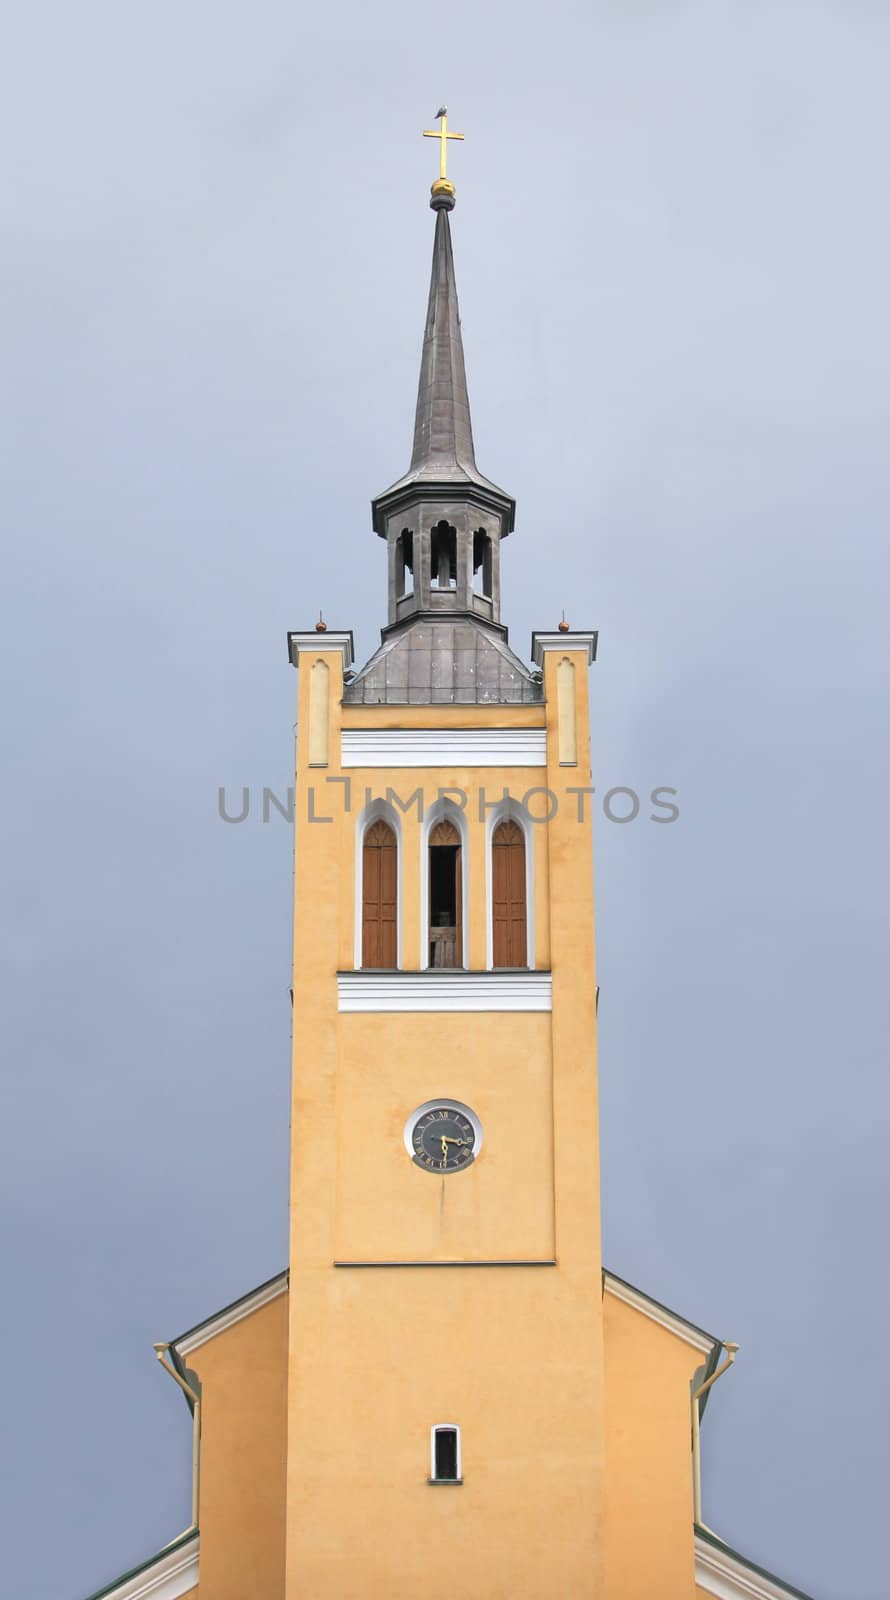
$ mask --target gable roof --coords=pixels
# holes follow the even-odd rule
[[[695,1526],[695,1579],[698,1586],[719,1600],[812,1600],[809,1596],[744,1557],[704,1528]],[[199,1576],[199,1537],[196,1529],[181,1536],[165,1549],[119,1577],[111,1584],[89,1596],[87,1600],[178,1600],[197,1585]]]
[[[190,1529],[173,1541],[161,1551],[119,1576],[110,1584],[88,1596],[86,1600],[176,1600],[197,1586],[199,1574],[199,1537],[197,1529]]]
[[[695,1525],[695,1577],[697,1585],[721,1600],[812,1600],[812,1597],[741,1555],[709,1530]]]
[[[170,1347],[185,1359],[195,1350],[287,1291],[288,1287],[288,1273],[286,1269],[184,1332],[170,1342]],[[722,1347],[722,1341],[615,1274],[603,1270],[603,1289],[649,1318],[706,1356],[712,1358]]]
[[[704,1355],[710,1357],[722,1348],[722,1341],[621,1278],[604,1269],[603,1274],[603,1289],[657,1323]]]
[[[262,1284],[186,1331],[170,1342],[170,1349],[185,1358],[202,1345],[261,1308],[287,1291],[289,1274],[285,1270]]]
[[[813,1600],[807,1595],[741,1555],[708,1530],[695,1525],[695,1572],[697,1585],[720,1600]],[[198,1534],[194,1529],[173,1542],[166,1550],[119,1578],[114,1584],[91,1595],[87,1600],[176,1600],[198,1582]],[[723,1346],[722,1341],[612,1272],[603,1270],[603,1290],[685,1342],[705,1357],[706,1371],[715,1367]],[[171,1355],[182,1359],[288,1291],[289,1274],[286,1269],[177,1336],[170,1344]],[[176,1561],[187,1550],[185,1560]]]
[[[603,1289],[692,1347],[705,1357],[703,1376],[709,1377],[716,1368],[723,1347],[722,1341],[618,1276],[603,1269]],[[290,1276],[286,1269],[169,1342],[169,1351],[175,1365],[182,1363],[191,1353],[287,1291]],[[700,1402],[700,1417],[704,1413],[711,1394],[707,1390]]]

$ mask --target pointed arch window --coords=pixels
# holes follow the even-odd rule
[[[462,881],[461,838],[455,823],[442,819],[431,828],[428,843],[429,966],[433,968],[458,968],[462,966]]]
[[[397,918],[398,884],[397,844],[395,832],[385,821],[379,819],[370,823],[364,834],[362,845],[362,964],[363,968],[394,969],[397,965]]]
[[[526,967],[527,962],[527,898],[525,834],[515,819],[505,818],[495,829],[492,836],[492,964],[494,968]]]

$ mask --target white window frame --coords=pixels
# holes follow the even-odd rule
[[[363,852],[365,832],[375,821],[382,821],[391,827],[395,835],[397,852],[396,919],[397,948],[396,957],[397,970],[402,970],[402,867],[403,847],[401,823],[395,809],[383,799],[374,799],[368,803],[358,815],[356,823],[355,868],[355,886],[354,967],[356,971],[376,969],[363,969]]]
[[[526,969],[535,970],[535,877],[534,824],[525,808],[511,797],[506,797],[487,814],[485,847],[486,869],[486,970],[494,971],[493,952],[493,836],[498,825],[505,820],[513,820],[521,828],[525,843],[526,897]]]
[[[429,958],[429,840],[432,829],[441,821],[449,821],[456,827],[460,840],[461,856],[461,967],[455,970],[469,970],[469,846],[467,820],[464,811],[444,796],[435,802],[425,814],[421,829],[420,846],[421,850],[420,873],[420,918],[422,970],[431,970]]]
[[[433,1425],[430,1430],[430,1465],[429,1482],[434,1483],[458,1483],[463,1481],[462,1460],[462,1446],[460,1425],[452,1422],[441,1422]],[[436,1473],[436,1434],[441,1431],[455,1432],[456,1438],[456,1460],[457,1474],[456,1478],[439,1478]]]

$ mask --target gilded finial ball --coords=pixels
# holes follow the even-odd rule
[[[563,612],[562,618],[558,625],[558,631],[565,633],[566,632],[570,631],[570,625],[565,616],[565,613]]]
[[[324,620],[322,613],[320,611],[318,620],[315,626],[315,631],[319,633],[323,633],[327,631],[327,624]]]
[[[456,203],[454,186],[449,179],[439,178],[431,185],[431,192],[430,207],[436,211],[444,209],[449,211],[453,209]]]

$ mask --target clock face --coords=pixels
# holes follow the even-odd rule
[[[453,1101],[440,1100],[426,1103],[409,1118],[405,1131],[405,1142],[414,1162],[424,1170],[436,1174],[451,1174],[465,1169],[472,1163],[481,1145],[481,1125],[469,1108]]]

